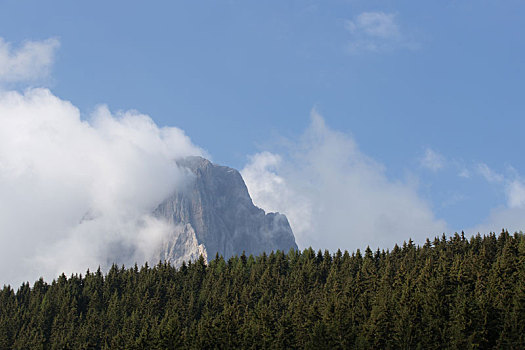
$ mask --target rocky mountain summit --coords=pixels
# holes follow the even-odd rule
[[[164,242],[158,258],[178,265],[189,259],[195,259],[202,255],[208,259],[213,259],[217,253],[227,258],[245,251],[247,255],[278,250],[288,251],[291,247],[297,249],[295,239],[286,216],[278,213],[267,213],[253,204],[243,179],[237,170],[224,166],[216,165],[201,157],[191,156],[177,161],[178,166],[185,169],[189,172],[191,180],[189,184],[166,199],[155,209],[154,214],[158,217],[164,218],[176,228]]]

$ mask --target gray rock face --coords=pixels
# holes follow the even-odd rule
[[[180,266],[185,261],[194,261],[198,259],[201,254],[207,261],[207,253],[203,244],[199,244],[195,232],[191,224],[187,223],[185,224],[176,225],[174,230],[164,241],[154,261],[168,261],[175,266]]]
[[[295,239],[286,216],[278,213],[267,213],[253,204],[245,184],[239,172],[232,168],[216,165],[201,157],[188,157],[177,161],[178,166],[186,169],[192,176],[192,180],[184,190],[174,193],[156,208],[155,215],[166,219],[171,223],[176,225],[176,230],[165,243],[159,257],[178,265],[184,260],[192,259],[202,254],[212,260],[217,253],[227,258],[234,255],[240,255],[244,251],[248,254],[258,254],[264,251],[297,249]]]

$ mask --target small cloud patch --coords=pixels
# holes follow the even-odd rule
[[[420,160],[420,162],[421,166],[434,172],[444,168],[446,161],[445,157],[444,156],[429,148],[427,148],[425,152],[425,154]]]
[[[17,48],[13,48],[11,43],[6,42],[0,36],[0,82],[11,83],[33,81],[47,77],[54,62],[56,51],[60,45],[59,41],[54,38],[41,41],[27,41]]]
[[[401,47],[413,47],[414,45],[409,43],[403,34],[397,21],[397,15],[393,13],[375,12],[363,12],[351,20],[345,21],[345,28],[351,34],[351,39],[347,47],[348,54],[356,54],[366,52],[382,52],[389,51]]]

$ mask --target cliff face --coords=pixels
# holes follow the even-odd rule
[[[253,204],[245,184],[239,172],[232,168],[216,165],[201,157],[188,157],[177,161],[178,166],[187,169],[193,179],[184,190],[174,193],[156,208],[155,215],[166,219],[177,227],[164,244],[158,258],[178,265],[189,258],[193,259],[202,254],[212,260],[217,253],[227,258],[245,251],[247,255],[278,250],[288,251],[291,247],[297,249],[294,237],[286,216],[278,213],[267,213]]]

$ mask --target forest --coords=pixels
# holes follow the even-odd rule
[[[499,234],[478,235],[468,238],[461,234],[438,237],[420,246],[410,241],[386,251],[377,250],[324,252],[311,249],[273,252],[256,256],[217,257],[207,263],[203,258],[175,268],[166,263],[127,268],[114,265],[104,274],[100,269],[80,275],[61,276],[49,283],[41,279],[32,284],[24,283],[16,289],[5,285],[0,292],[0,349],[295,349],[506,349],[525,349],[525,236],[504,231]]]

